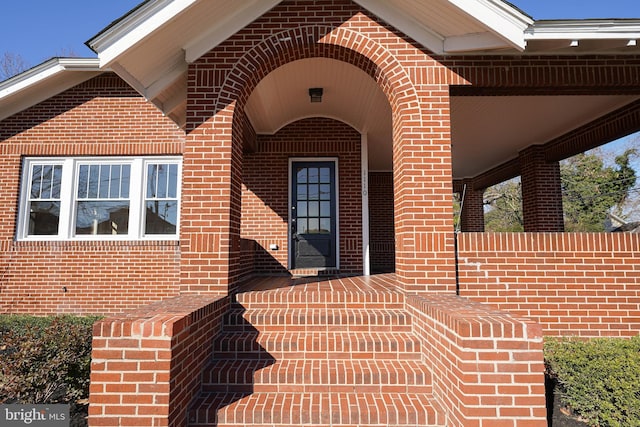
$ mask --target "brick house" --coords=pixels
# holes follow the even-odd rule
[[[0,84],[1,191],[0,258],[0,313],[98,313],[111,316],[95,325],[89,424],[99,426],[267,425],[546,426],[542,349],[542,335],[631,336],[640,332],[639,234],[564,233],[558,161],[640,130],[640,20],[536,21],[502,0],[250,0],[148,0],[89,41],[98,59],[54,59]],[[482,195],[485,188],[516,176],[522,179],[525,233],[484,233]],[[463,195],[462,234],[454,234],[453,192]]]

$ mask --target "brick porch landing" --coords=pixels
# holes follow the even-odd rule
[[[306,425],[339,426],[444,426],[444,417],[433,398],[430,371],[420,351],[420,342],[412,333],[411,319],[405,309],[405,296],[398,288],[394,274],[368,277],[353,277],[336,279],[271,277],[253,279],[242,287],[224,320],[223,332],[214,339],[214,357],[203,376],[203,391],[192,407],[188,417],[191,426],[293,426]]]

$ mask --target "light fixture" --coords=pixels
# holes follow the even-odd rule
[[[313,103],[318,103],[322,102],[323,90],[323,88],[309,88],[309,92],[310,100]]]

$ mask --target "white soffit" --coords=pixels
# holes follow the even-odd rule
[[[436,54],[458,53],[504,49],[515,49],[521,52],[525,46],[523,33],[534,21],[512,6],[500,0],[432,0],[428,1],[410,0],[354,0],[359,4],[390,24],[399,29]]]
[[[41,102],[107,71],[99,67],[99,60],[95,58],[54,58],[1,83],[0,84],[0,121]]]

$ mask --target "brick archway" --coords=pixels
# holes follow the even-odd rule
[[[223,218],[224,223],[210,227],[216,231],[210,236],[183,236],[183,253],[196,252],[200,258],[205,251],[213,252],[215,270],[199,275],[195,282],[208,282],[207,286],[191,286],[189,257],[183,257],[183,290],[217,290],[227,293],[240,276],[240,242],[242,175],[242,149],[244,140],[253,136],[244,111],[247,100],[260,81],[277,67],[296,60],[321,57],[342,61],[360,68],[375,81],[386,96],[391,106],[393,133],[393,159],[396,248],[396,273],[409,288],[416,291],[431,290],[451,292],[456,288],[453,254],[453,215],[449,200],[452,193],[450,175],[448,84],[457,78],[422,50],[370,16],[357,12],[352,25],[304,25],[271,34],[240,55],[237,46],[234,59],[220,67],[221,60],[213,53],[190,68],[190,79],[203,92],[207,91],[207,81],[215,82],[216,90],[204,96],[214,96],[211,103],[193,110],[185,153],[185,162],[189,162],[192,146],[196,151],[194,161],[200,162],[204,151],[213,153],[225,162],[206,161],[209,173],[224,191],[210,210]],[[417,63],[426,74],[411,74]],[[411,58],[407,52],[416,52]],[[415,196],[405,197],[410,192]],[[208,61],[218,64],[211,66]]]

